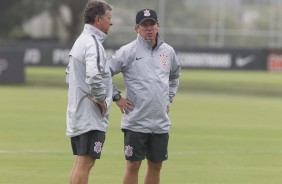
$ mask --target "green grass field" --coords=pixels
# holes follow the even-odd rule
[[[181,86],[173,104],[171,108],[171,118],[173,123],[170,136],[169,151],[169,160],[163,164],[161,184],[280,184],[282,180],[282,125],[281,121],[282,107],[282,73],[253,72],[197,71],[182,71]],[[69,140],[65,135],[65,114],[67,102],[67,87],[64,83],[64,68],[55,68],[27,67],[26,72],[26,85],[0,85],[0,184],[60,184],[67,183],[69,172],[72,166],[74,157],[72,155]],[[125,163],[123,155],[123,136],[120,130],[120,112],[113,103],[110,118],[110,124],[101,160],[97,161],[90,177],[90,183],[109,184],[117,184],[122,183],[122,177]],[[142,184],[146,165],[144,161],[139,177]],[[114,81],[118,86],[122,86],[119,75]]]

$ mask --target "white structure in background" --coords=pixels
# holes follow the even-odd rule
[[[50,12],[46,10],[44,11],[40,14],[34,17],[28,21],[23,25],[24,32],[34,39],[40,39],[57,38],[61,41],[63,41],[63,42],[67,40],[69,36],[67,31],[66,30],[66,24],[71,24],[71,22],[70,9],[66,6],[61,6],[60,9],[60,13],[59,17],[53,16]]]
[[[201,46],[215,48],[221,48],[230,46],[245,47],[246,43],[250,43],[258,38],[260,39],[260,45],[256,43],[254,45],[250,44],[251,47],[262,47],[277,48],[282,47],[282,0],[184,0],[186,6],[197,7],[201,11],[209,12],[210,16],[209,24],[204,27],[189,27],[184,24],[171,27],[167,26],[166,17],[170,16],[168,9],[169,0],[158,0],[155,8],[158,12],[159,17],[161,21],[161,27],[160,31],[165,40],[171,41],[178,40],[179,43],[185,45],[192,40],[196,40],[191,44],[197,47]],[[40,39],[57,38],[63,42],[67,41],[70,35],[67,27],[72,24],[71,15],[71,10],[66,6],[61,6],[59,16],[53,15],[49,12],[45,11],[25,23],[24,30],[31,38]],[[135,12],[137,8],[134,3],[128,5],[127,9],[122,6],[118,6],[118,1],[112,3],[115,8],[113,19],[114,25],[111,29],[110,34],[114,35],[111,40],[111,44],[118,45],[131,35],[134,39],[135,35],[132,24],[135,20]],[[242,23],[236,27],[228,25],[228,16],[234,16],[237,22]],[[264,23],[262,27],[253,27],[258,19]],[[239,37],[237,45],[232,45],[231,39],[235,40]],[[193,20],[193,16],[187,18]]]
[[[45,11],[41,13],[41,14],[34,17],[25,23],[23,26],[24,31],[33,38],[37,39],[38,38],[49,38],[53,36],[52,33],[52,20],[50,14],[46,11]]]

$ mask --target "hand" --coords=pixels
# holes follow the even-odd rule
[[[101,102],[98,102],[93,96],[89,95],[86,97],[96,105],[99,107],[102,117],[104,117],[105,114],[107,109],[107,105],[105,101],[105,100]]]
[[[116,103],[120,109],[123,114],[125,114],[123,113],[127,114],[134,109],[134,105],[133,102],[132,102],[129,100],[122,97],[121,98],[121,99],[117,101],[116,102]]]
[[[96,105],[99,105],[102,117],[104,117],[105,114],[107,109],[107,104],[105,100],[101,102]]]

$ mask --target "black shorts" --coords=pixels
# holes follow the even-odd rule
[[[88,155],[93,157],[94,158],[99,159],[101,156],[102,147],[103,147],[105,139],[105,132],[100,131],[96,130],[93,130],[74,137],[71,137],[71,144],[74,156],[75,155],[80,155],[80,156],[84,155]]]
[[[168,145],[169,135],[168,133],[160,134],[143,133],[135,132],[128,130],[123,130],[124,134],[124,148],[125,158],[126,160],[137,161],[143,160],[146,158],[151,161],[163,161],[168,159]]]

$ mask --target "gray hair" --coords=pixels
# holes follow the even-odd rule
[[[84,13],[84,23],[93,24],[97,15],[100,16],[101,16],[105,15],[106,11],[107,10],[111,11],[112,10],[112,6],[107,3],[103,1],[94,0],[90,0],[92,1],[89,1],[85,8]]]

